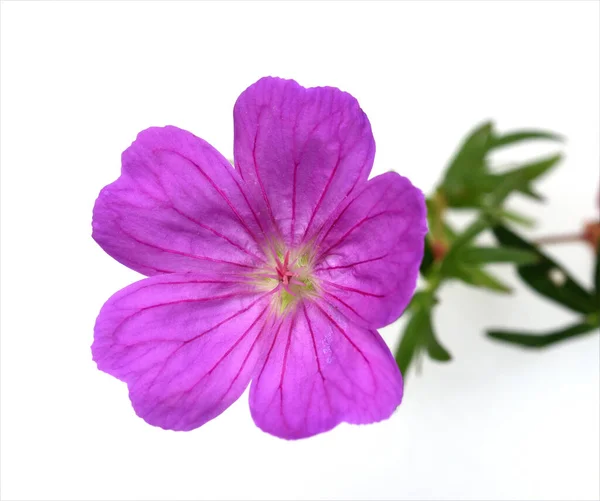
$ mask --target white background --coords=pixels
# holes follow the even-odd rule
[[[140,277],[105,255],[90,237],[91,208],[100,189],[119,175],[121,153],[141,130],[151,125],[173,124],[196,133],[232,157],[232,104],[243,89],[265,74],[293,78],[305,85],[335,85],[354,94],[370,117],[378,148],[375,173],[396,169],[428,193],[463,134],[479,121],[492,117],[500,130],[527,127],[547,128],[567,135],[565,162],[538,187],[550,198],[546,206],[514,198],[513,205],[539,218],[533,235],[577,231],[586,219],[596,218],[599,154],[599,2],[429,2],[416,3],[300,2],[232,3],[4,2],[1,13],[2,320],[1,371],[1,493],[3,499],[599,499],[599,336],[595,334],[542,352],[527,352],[486,340],[485,327],[548,329],[573,321],[573,316],[521,287],[510,267],[496,269],[516,290],[516,297],[499,296],[458,285],[445,287],[435,320],[441,339],[455,356],[447,365],[425,361],[421,376],[410,375],[403,405],[388,422],[364,427],[340,426],[331,433],[292,443],[265,435],[252,424],[245,395],[222,416],[192,433],[175,433],[153,428],[134,416],[124,384],[97,370],[89,355],[94,321],[100,306],[112,293]],[[592,251],[576,244],[551,249],[583,283],[591,284]],[[389,345],[395,347],[402,321],[382,330]],[[506,159],[553,148],[548,145],[504,153]]]

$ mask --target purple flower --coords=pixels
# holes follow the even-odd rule
[[[92,352],[99,369],[127,382],[134,411],[150,424],[173,430],[193,430],[219,415],[250,386],[250,410],[257,427],[286,440],[306,437],[332,429],[341,422],[360,424],[386,420],[402,401],[402,377],[389,350],[376,330],[399,318],[414,291],[423,250],[426,211],[422,193],[397,173],[390,172],[366,181],[373,165],[375,145],[368,119],[352,96],[334,88],[304,88],[289,79],[263,78],[243,92],[234,106],[235,168],[207,142],[175,127],[151,128],[140,133],[134,143],[123,153],[121,177],[101,191],[94,208],[93,237],[106,252],[125,265],[149,277],[118,291],[103,307],[97,320]]]

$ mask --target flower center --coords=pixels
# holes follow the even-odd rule
[[[258,275],[267,281],[262,283],[271,290],[276,289],[273,298],[274,309],[277,313],[282,314],[289,310],[302,299],[317,295],[317,289],[315,279],[312,275],[312,269],[309,251],[301,252],[287,250],[285,253],[273,249],[271,263],[267,269]]]
[[[278,256],[275,256],[276,264],[275,270],[277,275],[276,275],[281,285],[289,294],[294,295],[290,288],[291,285],[302,287],[306,284],[298,279],[299,273],[294,270],[295,262],[290,265],[290,251],[288,250],[285,254],[282,262]]]

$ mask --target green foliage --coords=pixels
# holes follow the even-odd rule
[[[587,334],[598,330],[598,325],[592,322],[580,323],[564,328],[546,333],[540,333],[505,331],[496,330],[488,331],[488,336],[497,340],[530,348],[539,348],[546,347],[555,343]]]
[[[433,252],[431,248],[431,245],[428,238],[426,238],[424,244],[424,253],[420,268],[420,273],[425,277],[432,266],[434,261]]]
[[[426,351],[432,359],[443,362],[451,360],[451,355],[441,344],[438,340],[435,333],[432,322],[432,309],[435,303],[433,296],[428,292],[424,291],[415,294],[408,309],[410,318],[407,324],[399,347],[396,354],[396,360],[402,373],[406,374],[407,370],[415,356],[422,351]]]
[[[445,196],[448,207],[455,208],[479,208],[485,205],[497,205],[502,201],[497,199],[507,196],[515,190],[533,198],[542,200],[533,190],[530,184],[545,174],[560,161],[561,155],[557,154],[517,166],[510,170],[499,173],[492,172],[489,166],[488,154],[499,148],[530,140],[542,140],[561,141],[560,135],[544,131],[520,131],[500,136],[494,131],[492,122],[486,122],[473,130],[464,141],[447,168],[440,190]],[[489,201],[490,194],[495,193],[502,184],[504,189]]]
[[[425,249],[420,271],[425,283],[424,289],[416,293],[406,312],[408,320],[396,353],[397,364],[405,375],[416,358],[425,353],[433,360],[447,362],[452,358],[449,352],[438,340],[432,321],[438,289],[450,279],[495,293],[510,293],[512,289],[485,269],[488,264],[505,264],[515,266],[519,277],[530,287],[543,297],[582,315],[579,322],[571,326],[544,333],[493,330],[488,332],[489,338],[509,344],[538,348],[583,335],[598,329],[600,321],[600,253],[598,253],[594,275],[595,290],[591,293],[575,281],[566,270],[543,253],[539,248],[508,228],[509,223],[531,228],[534,223],[532,219],[506,208],[505,203],[515,193],[540,201],[544,199],[535,190],[535,183],[559,163],[563,155],[559,152],[547,156],[517,163],[509,168],[494,171],[490,166],[489,155],[498,149],[530,141],[563,141],[559,135],[548,131],[524,130],[498,134],[491,122],[484,122],[469,133],[449,163],[441,182],[427,200],[429,231],[425,241]],[[455,209],[472,209],[476,215],[472,223],[459,233],[446,220],[447,211]],[[483,246],[477,244],[478,237],[487,232],[493,233],[499,245]]]
[[[594,275],[595,292],[596,302],[597,309],[600,310],[600,245],[598,245],[596,256],[596,261]]]
[[[589,314],[597,311],[597,305],[592,293],[588,292],[569,275],[567,271],[544,254],[537,248],[502,225],[498,225],[493,228],[493,232],[500,244],[530,251],[537,254],[539,262],[532,264],[525,264],[517,267],[518,273],[525,283],[541,295],[558,303],[567,308],[580,313]]]
[[[538,261],[538,257],[536,253],[529,250],[507,247],[468,247],[460,252],[460,258],[463,262],[471,264],[506,263],[513,263],[519,265],[532,264]]]
[[[555,141],[562,141],[564,140],[560,135],[545,131],[528,130],[530,131],[517,131],[501,136],[496,136],[492,142],[492,148],[503,146],[512,145],[519,142],[537,139],[543,139]]]
[[[503,293],[511,293],[512,289],[508,286],[504,284],[490,273],[478,267],[469,267],[468,265],[462,264],[452,269],[452,273],[448,278],[455,278],[461,280],[466,284],[472,286],[487,289],[494,292]]]

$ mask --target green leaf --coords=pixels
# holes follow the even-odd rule
[[[518,213],[514,211],[504,209],[499,211],[498,215],[500,219],[519,224],[525,227],[531,228],[536,225],[533,219]]]
[[[459,255],[459,259],[466,263],[477,265],[492,263],[503,263],[530,264],[538,261],[538,255],[534,252],[517,248],[503,247],[469,247],[461,251]]]
[[[491,224],[488,218],[484,216],[480,216],[467,227],[462,233],[458,234],[452,243],[450,253],[456,253],[463,247],[469,243],[483,231],[490,227]]]
[[[472,131],[463,142],[460,148],[455,155],[448,168],[446,174],[446,179],[461,179],[465,176],[473,173],[473,169],[483,169],[483,161],[492,141],[492,128],[493,126],[491,122],[485,122]]]
[[[424,243],[424,252],[422,261],[420,267],[420,273],[425,277],[429,271],[434,262],[433,252],[432,251],[431,246],[429,242],[429,238],[426,237]]]
[[[545,197],[533,190],[534,189],[530,186],[525,186],[527,187],[521,188],[518,190],[521,194],[525,195],[539,202],[543,202],[545,201]]]
[[[509,171],[502,174],[496,175],[496,179],[500,180],[488,197],[487,202],[488,207],[497,207],[501,206],[505,199],[515,191],[519,191],[533,197],[537,197],[529,185],[534,180],[552,168],[562,158],[560,153],[552,156],[526,165]]]
[[[558,141],[564,141],[563,137],[555,133],[546,131],[530,130],[525,130],[521,131],[517,131],[500,136],[493,137],[491,148],[496,148],[517,143],[528,140],[533,140],[540,139]]]
[[[538,263],[518,266],[517,271],[519,275],[529,286],[540,294],[574,311],[585,314],[597,312],[597,304],[593,295],[576,282],[564,269],[544,254],[536,247],[523,239],[502,225],[496,225],[492,230],[499,243],[505,246],[527,250],[536,253],[539,259]]]
[[[431,319],[431,314],[429,314],[427,318],[426,327],[425,325],[426,330],[427,342],[427,351],[430,357],[435,360],[439,361],[444,362],[450,361],[452,359],[451,355],[443,345],[437,340],[433,327]]]
[[[444,237],[448,243],[452,243],[456,240],[457,234],[456,230],[446,222],[444,220],[443,227],[443,233]]]
[[[525,333],[521,332],[494,330],[487,333],[489,337],[505,342],[533,348],[542,348],[558,342],[586,334],[594,330],[598,330],[598,326],[590,323],[580,323],[568,327],[542,334],[529,332]]]
[[[595,289],[597,298],[597,306],[600,301],[600,245],[598,245],[598,248],[596,254],[596,260],[594,278]],[[598,308],[600,311],[600,306]]]
[[[396,353],[396,361],[404,377],[406,377],[410,365],[421,349],[426,349],[430,357],[435,360],[443,362],[450,361],[452,357],[445,347],[438,341],[434,332],[431,317],[431,309],[432,303],[427,302],[432,299],[422,292],[421,295],[413,305],[413,313],[405,328],[401,341]]]
[[[478,277],[474,277],[471,271],[464,266],[460,254],[463,248],[469,244],[475,237],[490,226],[490,222],[486,216],[480,216],[453,240],[450,249],[442,262],[440,271],[442,276],[458,278],[474,286],[474,282],[480,281]],[[476,276],[478,272],[474,272]]]
[[[482,288],[501,293],[510,293],[512,292],[511,288],[504,284],[497,278],[480,268],[469,268],[463,265],[460,265],[453,269],[452,277],[459,279],[469,285]]]
[[[489,194],[486,199],[486,207],[488,208],[497,209],[501,207],[504,202],[514,191],[526,186],[525,173],[518,173],[511,176],[495,175],[496,179],[499,181],[493,190]]]
[[[420,339],[428,317],[426,310],[416,308],[406,326],[401,340],[397,350],[395,358],[402,374],[405,377],[415,354],[420,344]]]
[[[487,174],[477,180],[477,188],[482,196],[487,193],[486,204],[489,207],[498,207],[503,203],[506,198],[514,192],[518,192],[542,202],[543,198],[532,189],[531,184],[533,182],[553,168],[562,158],[562,154],[555,154],[548,157],[528,163],[499,174]]]
[[[505,210],[502,206],[497,207],[481,207],[481,211],[490,222],[490,227],[508,222],[512,222],[527,227],[531,227],[535,226],[535,221],[520,214]]]
[[[486,160],[486,156],[492,149],[529,140],[538,140],[543,139],[557,141],[563,140],[559,135],[548,131],[529,130],[517,131],[501,136],[494,135],[492,122],[486,122],[474,129],[466,138],[448,166],[441,188],[449,207],[458,208],[471,208],[480,207],[485,200],[485,195],[496,190],[508,177],[511,181],[492,200],[494,205],[499,205],[512,191],[519,191],[528,196],[539,199],[539,195],[532,190],[529,184],[549,169],[557,162],[560,156],[546,158],[523,166],[507,173],[499,174],[490,174]]]
[[[519,190],[531,196],[537,197],[537,195],[531,191],[529,184],[538,178],[542,176],[559,163],[562,158],[562,154],[558,153],[550,156],[524,165],[500,174],[501,177],[506,178],[515,177],[524,184],[518,187]]]
[[[492,122],[486,122],[475,128],[466,138],[450,163],[448,167],[443,181],[441,187],[450,206],[460,205],[464,202],[464,198],[469,196],[467,186],[473,177],[481,174],[485,169],[485,158],[492,140]]]

